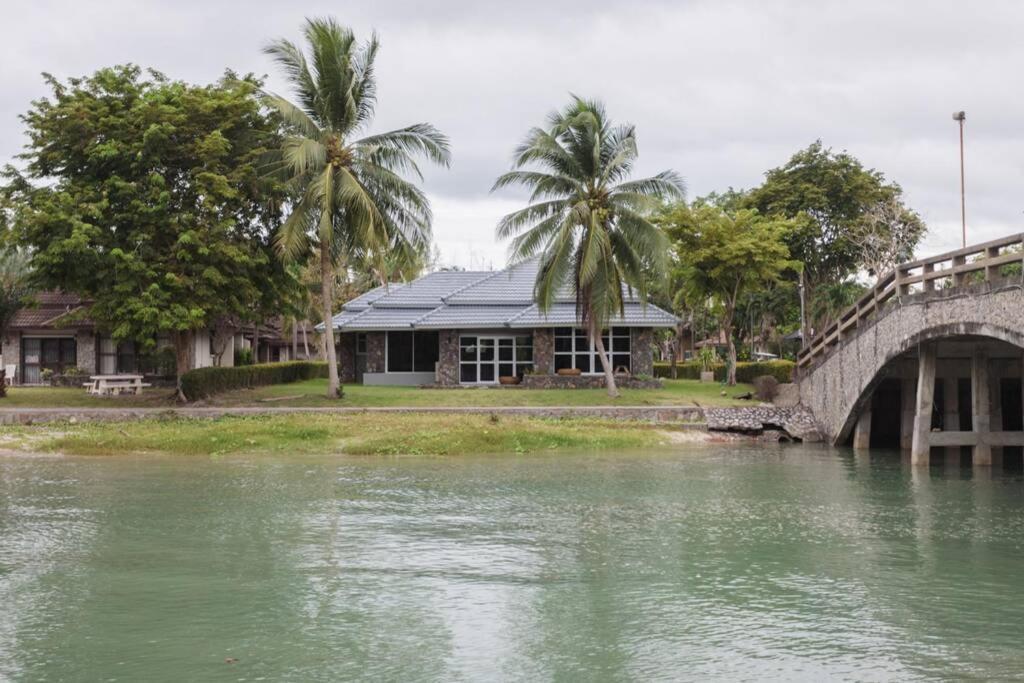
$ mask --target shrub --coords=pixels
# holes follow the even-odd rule
[[[327,376],[327,364],[323,362],[299,361],[293,361],[233,367],[210,367],[197,369],[186,372],[181,379],[182,391],[188,400],[193,401],[227,391],[266,385],[288,383],[323,377]]]
[[[761,375],[754,378],[753,383],[755,389],[755,393],[758,399],[762,401],[772,401],[778,394],[778,390],[779,382],[775,376],[771,375]]]
[[[253,354],[251,348],[236,348],[234,352],[234,364],[236,367],[241,366],[249,366],[253,364]]]
[[[737,362],[737,382],[751,383],[757,376],[770,375],[774,377],[781,383],[791,382],[795,365],[794,361],[782,360],[772,360],[768,361],[748,362]],[[699,379],[702,365],[699,361],[688,361],[677,364],[677,376],[681,379]],[[670,363],[659,362],[654,364],[654,376],[662,378],[671,378]],[[726,364],[719,362],[713,366],[716,381],[724,381],[726,377]]]

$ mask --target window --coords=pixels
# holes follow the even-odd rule
[[[566,328],[554,328],[554,350],[555,370],[573,368],[577,368],[585,374],[598,374],[604,371],[595,347],[591,344],[585,331],[580,329]],[[607,329],[602,334],[602,339],[613,370],[623,369],[628,372],[631,366],[630,359],[630,328],[617,327],[611,329],[611,335]]]
[[[41,382],[43,369],[49,369],[55,374],[61,374],[67,369],[76,365],[77,359],[77,349],[76,340],[72,338],[34,338],[24,337],[22,341],[22,382],[30,384],[35,384]]]
[[[434,372],[436,364],[439,359],[439,348],[438,333],[434,332],[415,332],[413,348],[414,368],[414,372]]]
[[[386,372],[392,373],[401,372],[433,372],[439,356],[438,334],[434,332],[387,332],[387,363]]]
[[[365,355],[367,352],[367,340],[366,333],[361,333],[356,333],[356,354],[361,355]]]
[[[101,337],[99,341],[99,374],[133,374],[139,371],[140,364],[138,350],[135,343],[130,341],[116,343],[111,337]]]
[[[503,376],[516,376],[521,377],[533,367],[533,355],[532,336],[473,336],[460,336],[460,382],[465,383],[493,383]]]

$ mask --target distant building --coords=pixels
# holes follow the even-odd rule
[[[88,302],[77,295],[58,291],[46,291],[36,294],[34,304],[17,312],[0,347],[0,354],[5,369],[15,366],[13,382],[29,385],[42,383],[44,369],[60,375],[72,367],[88,374],[163,374],[155,364],[158,354],[144,352],[140,345],[130,341],[115,342],[108,334],[103,334],[88,316]],[[258,330],[259,340],[257,362],[287,360],[292,357],[292,339],[283,337],[281,320],[274,320],[255,329],[251,326],[241,329],[217,349],[214,343],[213,330],[197,330],[194,335],[191,367],[233,366],[236,351],[253,347],[253,336]],[[169,338],[159,337],[156,341],[157,350],[172,346]],[[300,340],[298,357],[304,357]]]
[[[428,274],[412,282],[379,287],[349,301],[333,319],[342,380],[374,384],[407,385],[485,385],[498,383],[500,377],[519,378],[553,375],[560,369],[579,369],[580,378],[558,378],[563,384],[590,385],[603,383],[602,366],[586,333],[579,328],[575,300],[571,293],[563,293],[545,314],[534,302],[534,286],[539,262],[532,260],[502,271],[471,272],[445,271]],[[624,315],[613,318],[604,340],[614,369],[630,375],[652,375],[653,328],[675,327],[678,319],[658,307],[640,300],[635,293],[626,292]]]

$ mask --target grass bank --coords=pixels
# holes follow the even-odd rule
[[[456,414],[376,414],[340,416],[303,414],[209,419],[173,419],[118,423],[54,424],[6,428],[0,436],[0,448],[88,455],[151,453],[209,456],[242,453],[288,454],[321,453],[392,455],[454,455],[478,453],[521,453],[560,449],[617,449],[651,447],[666,444],[665,432],[643,423],[578,418],[557,420],[537,418]]]
[[[228,392],[204,401],[204,405],[223,406],[341,407],[412,407],[583,406],[626,405],[633,406],[680,405],[725,406],[750,404],[732,398],[753,390],[750,385],[724,387],[718,384],[703,384],[695,380],[664,380],[664,388],[640,390],[623,389],[621,398],[611,400],[603,389],[568,389],[528,390],[512,388],[423,389],[416,387],[401,387],[345,385],[345,398],[336,401],[326,398],[326,379],[316,379],[296,383],[265,386],[254,389]],[[0,408],[38,407],[166,407],[174,405],[170,390],[158,388],[147,390],[143,395],[105,398],[91,396],[79,388],[15,387],[8,390],[8,398],[0,400]]]

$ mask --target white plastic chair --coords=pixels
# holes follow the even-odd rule
[[[5,367],[5,375],[4,382],[8,385],[13,385],[16,378],[17,364],[6,364]]]

